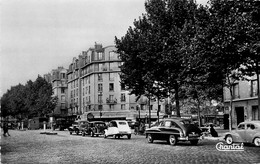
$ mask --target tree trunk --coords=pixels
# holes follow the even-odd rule
[[[259,64],[260,63],[256,62],[256,69],[257,83],[257,88],[258,102],[258,120],[260,120],[260,86],[259,71]]]
[[[177,82],[176,81],[175,88],[175,94],[176,108],[176,113],[177,117],[182,117],[180,115],[180,111],[179,98],[178,92],[179,90],[179,86]]]
[[[232,86],[229,86],[230,96],[230,102],[229,115],[229,129],[231,132],[232,128],[232,112],[233,98]]]

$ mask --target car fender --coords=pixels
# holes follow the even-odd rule
[[[260,132],[257,132],[257,133],[253,135],[252,140],[253,143],[254,139],[258,137],[259,139],[260,137]]]
[[[240,135],[234,132],[228,132],[224,134],[224,141],[228,135],[231,135],[233,139],[233,142],[243,142],[243,139],[239,136]]]

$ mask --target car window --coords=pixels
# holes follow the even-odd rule
[[[110,122],[109,126],[112,127],[117,127],[117,126],[116,122]]]
[[[171,127],[179,128],[179,127],[176,123],[172,121],[171,123]]]
[[[249,129],[254,130],[255,128],[256,127],[252,124],[247,124],[247,129]]]
[[[239,130],[241,130],[245,129],[245,125],[244,124],[240,124],[238,127]]]
[[[170,127],[171,125],[171,121],[165,121],[165,125],[164,123],[165,127]]]
[[[118,122],[119,125],[126,125],[126,122]]]

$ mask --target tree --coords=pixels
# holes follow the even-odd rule
[[[189,67],[189,53],[185,50],[189,46],[190,40],[196,33],[194,26],[197,6],[193,0],[150,0],[145,2],[146,14],[144,14],[139,19],[134,22],[134,28],[130,27],[125,36],[120,39],[115,38],[116,48],[121,58],[124,63],[121,68],[122,73],[121,78],[122,82],[134,93],[138,95],[142,95],[146,92],[154,94],[156,90],[153,86],[156,81],[158,88],[164,88],[164,92],[162,92],[163,97],[168,93],[175,95],[177,117],[178,115],[180,118],[179,95],[179,88],[183,85],[190,70]]]
[[[208,73],[207,74],[207,81],[212,83],[224,86],[229,88],[231,96],[230,105],[230,112],[229,116],[230,120],[230,131],[232,127],[232,105],[233,97],[232,88],[235,81],[243,77],[243,73],[239,70],[246,61],[244,56],[240,49],[243,43],[247,33],[246,29],[244,16],[242,12],[238,12],[238,1],[230,1],[212,0],[209,2],[210,6],[207,11],[209,16],[207,28],[199,30],[195,38],[195,44],[200,46],[195,46],[196,52],[198,55],[199,61],[205,60],[206,65],[205,69]]]

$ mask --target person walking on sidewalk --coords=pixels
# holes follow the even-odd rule
[[[8,131],[8,124],[6,123],[4,123],[3,128],[4,134],[3,134],[6,138],[7,134],[9,137],[10,135]]]

